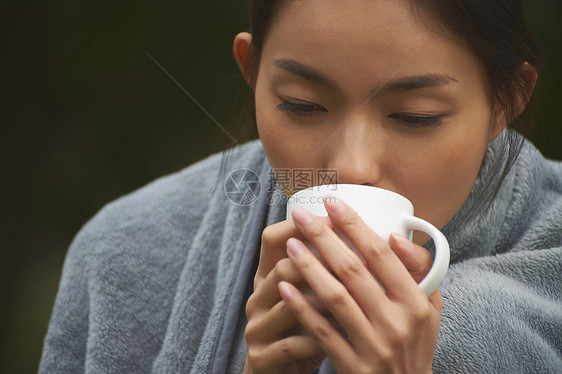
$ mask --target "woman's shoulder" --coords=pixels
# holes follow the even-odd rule
[[[539,150],[529,141],[525,141],[524,145],[517,160],[515,167],[515,174],[514,193],[522,200],[525,198],[529,204],[529,199],[535,201],[535,207],[546,208],[547,206],[558,205],[562,204],[562,161],[545,158]]]
[[[221,197],[220,175],[224,152],[218,152],[179,171],[159,178],[142,187],[108,203],[84,225],[74,239],[73,244],[85,242],[88,254],[110,251],[115,253],[117,244],[122,246],[121,251],[132,246],[137,252],[143,248],[154,248],[155,244],[168,245],[171,240],[189,240],[191,235],[196,231],[211,199]],[[229,159],[228,169],[248,167],[257,163],[262,164],[267,161],[260,140],[254,140],[231,149],[232,155]]]
[[[519,227],[518,233],[513,233],[512,240],[517,240],[517,249],[532,249],[562,247],[562,196],[562,162],[545,158],[536,147],[527,141],[522,149],[515,167],[513,188],[511,193],[509,207],[507,211],[506,218],[513,228]]]
[[[551,181],[556,185],[556,189],[560,192],[562,192],[562,161],[546,158],[541,152],[533,143],[526,139],[525,140],[518,159],[518,163],[521,169],[526,169],[525,171],[530,172]]]
[[[215,219],[213,207],[221,207],[226,198],[219,183],[223,156],[219,152],[178,172],[160,178],[106,205],[82,227],[74,239],[66,256],[58,293],[45,343],[40,372],[54,372],[63,366],[98,371],[101,364],[113,371],[122,372],[124,367],[132,368],[150,367],[164,340],[176,293],[185,266],[191,253],[196,259],[190,263],[196,265],[201,258],[212,258],[207,254],[193,249],[199,233],[220,238],[220,230],[201,226]],[[268,168],[267,162],[260,141],[253,141],[235,148],[226,169],[226,173],[233,168]],[[123,362],[123,336],[127,338],[127,345],[132,353]],[[209,252],[217,248],[209,246]],[[186,276],[192,275],[188,270]]]

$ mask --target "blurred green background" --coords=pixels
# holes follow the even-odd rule
[[[168,1],[156,3],[148,1],[42,1],[4,2],[0,3],[0,123],[1,177],[0,191],[5,209],[0,226],[3,242],[0,261],[0,291],[3,296],[0,311],[0,371],[7,373],[35,373],[57,288],[65,252],[78,229],[106,203],[162,175],[176,171],[223,147],[227,139],[224,134],[154,63],[147,54],[153,55],[222,125],[228,123],[234,99],[243,83],[231,54],[232,39],[237,32],[248,29],[247,0]],[[537,90],[540,104],[533,140],[548,158],[562,159],[562,89],[562,30],[559,26],[562,4],[559,0],[527,0],[526,17],[542,48],[545,63]],[[244,139],[256,137],[252,130]]]

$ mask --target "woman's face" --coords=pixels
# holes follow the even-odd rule
[[[260,137],[271,165],[274,169],[327,169],[337,171],[337,182],[376,186],[402,194],[413,203],[416,215],[441,228],[454,216],[468,196],[479,170],[487,145],[503,128],[493,125],[485,72],[478,59],[464,43],[431,29],[412,14],[406,2],[365,0],[349,1],[327,0],[287,1],[273,24],[265,41],[255,88],[257,125]],[[297,188],[286,185],[283,189],[287,197],[303,187],[301,183]],[[413,241],[422,245],[428,238],[417,232]]]

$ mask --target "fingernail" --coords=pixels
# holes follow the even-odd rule
[[[392,233],[392,234],[398,242],[400,246],[404,249],[412,251],[414,248],[414,246],[412,242],[402,235],[397,233]]]
[[[324,195],[324,200],[326,208],[330,210],[331,212],[336,213],[342,213],[345,208],[345,207],[341,201],[334,196],[329,194]]]
[[[305,249],[304,244],[303,244],[298,240],[294,238],[289,238],[286,244],[287,246],[287,250],[289,254],[295,257],[301,254]]]
[[[302,226],[308,225],[312,222],[312,218],[309,213],[302,208],[298,207],[295,207],[292,211],[292,216],[296,223]]]
[[[285,298],[292,298],[294,294],[292,289],[287,282],[283,281],[282,281],[278,283],[278,288],[282,297]]]

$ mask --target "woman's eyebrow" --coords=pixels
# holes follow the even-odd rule
[[[280,68],[300,76],[310,81],[318,83],[323,85],[330,86],[337,86],[323,75],[317,71],[303,64],[293,60],[289,59],[275,59],[272,65]]]
[[[392,91],[400,91],[417,89],[421,88],[438,87],[456,83],[458,80],[448,75],[439,73],[428,73],[425,74],[400,78],[387,82],[372,91],[378,94],[388,93]],[[289,59],[275,59],[272,65],[295,74],[305,79],[327,86],[337,87],[337,84],[326,77],[321,73],[314,69],[296,61]]]
[[[410,90],[422,88],[437,87],[450,85],[460,81],[446,74],[434,73],[428,73],[421,75],[413,76],[401,78],[388,82],[379,89],[376,89],[379,93],[404,90]]]

